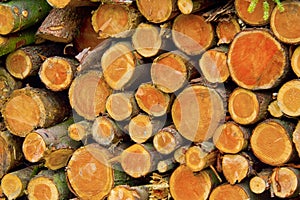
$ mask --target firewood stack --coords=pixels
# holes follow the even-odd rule
[[[29,0],[0,0],[0,199],[28,199],[33,200],[80,199],[84,200],[155,199],[191,200],[202,199],[216,200],[275,199],[300,199],[300,83],[300,28],[300,1],[246,0],[151,0]]]

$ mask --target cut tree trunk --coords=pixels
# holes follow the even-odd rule
[[[103,75],[101,71],[94,70],[90,70],[76,77],[73,81],[69,89],[69,100],[72,107],[76,112],[79,115],[83,117],[88,120],[92,120],[96,118],[100,114],[105,112],[105,106],[107,97],[112,93],[112,91],[108,84],[105,81]]]
[[[163,92],[157,88],[151,83],[142,83],[138,88],[135,94],[135,98],[138,105],[142,110],[151,116],[158,117],[160,117],[167,114],[169,110],[171,103],[171,98],[168,94]]]
[[[300,47],[298,47],[293,51],[292,56],[290,59],[291,65],[293,72],[297,75],[295,76],[300,77]]]
[[[131,139],[135,142],[140,144],[145,142],[155,134],[159,129],[163,128],[163,127],[165,123],[164,119],[156,118],[154,118],[148,115],[141,113],[129,120],[128,128],[128,132],[130,136]]]
[[[219,184],[219,181],[213,171],[209,170],[205,170],[201,171],[198,173],[193,173],[193,171],[186,166],[185,165],[181,165],[175,169],[172,173],[169,183],[170,187],[170,192],[173,198],[176,199],[184,200],[199,199],[206,199],[208,198],[211,191],[215,186]]]
[[[6,35],[10,33],[25,29],[43,20],[47,15],[51,9],[51,7],[46,1],[42,0],[34,0],[28,1],[16,0],[13,0],[3,3],[0,4],[0,24],[1,22],[0,30],[0,34],[2,35]]]
[[[300,116],[300,80],[296,79],[295,79],[284,83],[280,88],[278,92],[277,98],[277,102],[280,109],[283,113],[289,116],[294,117]]]
[[[221,152],[226,153],[235,154],[247,148],[248,146],[248,140],[250,136],[250,130],[232,121],[228,121],[218,127],[213,136],[213,141],[215,145]]]
[[[43,170],[40,172],[34,177],[29,181],[27,189],[28,197],[29,200],[42,199],[54,200],[67,199],[71,196],[71,192],[68,188],[66,177],[64,170],[57,171],[47,170]]]
[[[36,34],[39,37],[48,40],[56,42],[67,43],[71,42],[75,37],[75,36],[78,32],[82,19],[82,15],[84,15],[81,8],[69,7],[67,7],[62,9],[54,8],[53,8],[44,20],[42,24],[39,27]]]
[[[132,34],[132,30],[135,29],[140,22],[142,18],[140,13],[133,6],[122,4],[101,4],[98,9],[94,11],[91,19],[93,28],[96,33],[98,33],[100,38],[105,38],[112,37],[121,38],[126,37]]]
[[[93,1],[89,0],[47,0],[47,1],[52,7],[57,8],[73,7],[88,6],[92,6],[96,4],[91,2]]]
[[[127,185],[120,185],[113,188],[107,198],[107,200],[115,200],[119,199],[134,200],[138,199],[139,200],[148,200],[148,196],[149,196],[146,190],[141,189],[132,187],[130,187]]]
[[[0,169],[0,178],[1,178],[8,172],[21,164],[23,160],[24,156],[22,152],[22,144],[23,140],[20,138],[13,135],[7,131],[1,131],[0,134],[0,164],[1,162]]]
[[[155,0],[151,1],[143,0],[137,0],[137,6],[142,15],[150,22],[157,23],[161,23],[166,21],[176,16],[178,13],[176,6],[176,0],[169,0],[163,1]]]
[[[178,148],[174,151],[173,157],[176,162],[182,165],[185,164],[185,155],[190,146],[191,145],[185,145],[183,146],[182,146]]]
[[[4,176],[3,177],[1,181],[1,187],[3,191],[3,192],[8,199],[9,200],[17,199],[17,198],[22,196],[25,194],[25,190],[27,187],[28,183],[33,176],[38,172],[38,166],[30,166],[23,169],[9,173]]]
[[[228,79],[230,75],[228,67],[226,60],[227,60],[227,52],[217,49],[211,49],[204,52],[199,60],[199,64],[202,74],[208,82],[213,83],[223,83]]]
[[[45,128],[53,125],[64,120],[70,113],[70,109],[68,104],[65,99],[61,95],[55,94],[47,90],[42,89],[38,88],[26,87],[21,89],[16,90],[11,94],[10,98],[3,107],[2,114],[7,128],[11,133],[21,137],[25,137],[30,132],[38,127]]]
[[[13,91],[22,87],[22,83],[21,82],[14,79],[7,70],[1,67],[0,68],[0,114],[2,109],[5,103],[9,98],[11,94]]]
[[[264,169],[256,175],[250,179],[249,186],[251,191],[256,194],[261,194],[270,189],[271,185],[271,183],[270,178],[272,173],[272,169],[268,168],[266,168]]]
[[[204,17],[200,15],[191,14],[187,15],[181,14],[175,18],[172,29],[172,37],[175,44],[178,48],[184,52],[189,55],[197,55],[203,53],[207,49],[213,45],[214,41],[214,32],[213,27],[211,23],[206,21]]]
[[[68,127],[68,136],[73,140],[77,141],[81,141],[85,144],[88,139],[88,138],[91,134],[92,126],[93,123],[91,121],[83,120],[82,121],[76,122],[72,124]]]
[[[196,142],[201,142],[206,140],[212,137],[216,129],[219,125],[225,118],[225,114],[224,105],[223,101],[217,92],[213,89],[204,86],[198,85],[193,85],[184,89],[176,98],[172,106],[172,118],[176,128],[181,134],[185,138],[191,141]]]
[[[170,126],[165,127],[160,130],[156,132],[153,138],[153,145],[156,150],[160,153],[166,155],[170,154],[175,150],[181,146],[183,142],[183,139],[179,132],[175,129],[174,125],[170,125]]]
[[[127,174],[134,178],[139,178],[144,176],[148,174],[156,169],[157,163],[160,158],[160,157],[158,153],[151,144],[134,144],[123,150],[122,154],[121,152],[121,160],[120,162],[123,169]]]
[[[33,45],[22,47],[11,53],[7,56],[6,61],[6,67],[10,74],[14,77],[20,79],[24,79],[28,77],[29,76],[33,76],[37,75],[39,69],[42,64],[47,57],[57,55],[62,55],[63,51],[63,47],[57,44],[51,43],[44,43],[46,44]]]
[[[294,129],[294,125],[290,123],[273,119],[267,119],[256,126],[252,132],[251,136],[250,141],[251,148],[255,156],[264,163],[270,165],[275,166],[279,166],[290,161],[294,156],[294,150],[292,141],[291,136]]]
[[[288,64],[287,59],[287,53],[285,49],[267,30],[263,29],[248,29],[242,31],[236,35],[231,44],[229,49],[227,61],[232,79],[240,86],[247,89],[257,90],[260,89],[269,89],[274,87],[278,85],[286,73]]]
[[[292,134],[292,136],[293,142],[298,153],[299,158],[300,156],[300,122],[298,121],[296,126]]]
[[[194,74],[199,74],[198,72],[187,59],[187,56],[182,55],[178,52],[168,52],[162,54],[155,58],[151,66],[151,79],[154,85],[160,90],[166,93],[172,93],[177,91],[187,84],[188,81],[196,75]]]
[[[283,11],[278,7],[280,6],[276,6],[272,12],[271,18],[270,21],[270,25],[271,29],[276,37],[281,41],[285,43],[292,44],[299,44],[300,42],[300,34],[298,28],[293,27],[292,24],[298,24],[300,21],[300,16],[296,13],[300,13],[300,2],[296,1],[288,1],[286,2],[282,2]]]
[[[280,108],[278,104],[278,102],[279,101],[275,100],[271,102],[268,107],[268,110],[271,115],[272,116],[276,118],[280,118],[283,117],[284,114],[283,113]]]
[[[258,121],[263,119],[267,116],[267,112],[268,106],[270,102],[272,99],[272,95],[267,92],[261,93],[263,92],[256,92],[238,87],[230,94],[228,101],[228,110],[233,120],[238,123],[244,125],[253,124]]]
[[[78,65],[78,62],[74,59],[57,56],[52,56],[54,57],[48,57],[42,64],[39,70],[39,76],[41,80],[45,85],[47,88],[55,92],[65,90],[69,88],[75,76],[76,69]]]
[[[160,173],[165,173],[171,170],[174,170],[177,166],[177,164],[174,158],[172,157],[164,160],[160,160],[157,164],[157,171]]]
[[[26,159],[31,162],[37,162],[44,158],[45,162],[45,166],[52,170],[56,170],[60,168],[65,167],[69,159],[72,154],[81,144],[81,143],[74,141],[68,137],[68,129],[69,125],[73,123],[73,119],[69,119],[61,123],[46,129],[39,129],[35,130],[27,135],[23,143],[22,150],[23,148],[23,153]]]
[[[177,3],[178,8],[182,14],[189,14],[197,12],[204,10],[205,10],[212,7],[217,5],[218,4],[225,2],[223,1],[216,0],[216,1],[205,0],[178,0]]]
[[[216,33],[219,40],[217,43],[218,45],[223,44],[230,44],[232,41],[235,35],[241,31],[240,25],[239,24],[235,18],[231,18],[230,20],[223,20],[218,22],[216,29]]]
[[[66,169],[67,177],[71,191],[79,198],[83,200],[97,200],[102,199],[107,196],[113,187],[114,183],[114,176],[113,169],[109,162],[110,156],[109,152],[98,144],[89,144],[76,150],[72,156],[70,160]]]
[[[109,115],[115,120],[118,121],[122,121],[130,119],[135,116],[139,113],[139,109],[135,100],[133,92],[119,92],[117,93],[112,94],[107,98],[106,103],[106,110]]]
[[[9,53],[14,51],[19,48],[26,45],[32,44],[36,41],[36,37],[35,32],[36,34],[36,29],[32,27],[28,29],[14,33],[5,36],[1,36],[0,34],[0,56],[2,56]]]
[[[265,12],[263,4],[264,4],[264,0],[251,1],[239,0],[235,0],[234,3],[236,12],[240,19],[244,21],[246,23],[253,26],[261,26],[265,25],[269,23],[270,17],[272,11],[275,6],[274,2],[270,0],[267,0],[268,5],[269,3],[269,8],[267,12],[267,16],[268,16],[266,19],[264,18]],[[252,9],[249,10],[249,5]]]

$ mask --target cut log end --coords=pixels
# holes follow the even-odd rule
[[[300,2],[296,1],[292,1],[290,2],[283,2],[282,5],[284,9],[282,12],[278,5],[273,9],[270,21],[270,25],[273,32],[278,39],[285,43],[292,44],[296,44],[300,43],[300,34],[298,30],[294,28],[293,24],[296,24],[300,22],[300,16],[296,14],[300,12]]]
[[[242,31],[236,35],[229,49],[227,62],[232,79],[240,86],[247,89],[257,90],[260,89],[269,89],[274,87],[278,85],[286,73],[287,71],[287,59],[286,52],[284,48],[268,31],[261,29],[251,29]]]
[[[227,21],[226,20],[218,22],[216,30],[216,33],[219,39],[218,44],[227,44],[231,43],[235,35],[241,31],[240,26],[238,23],[236,19],[233,18]]]
[[[37,162],[41,160],[44,154],[47,149],[46,145],[43,138],[38,133],[32,132],[33,133],[29,133],[25,138],[22,146],[22,150],[26,159],[27,160],[31,162]]]
[[[67,166],[67,164],[74,151],[73,149],[69,148],[63,148],[61,149],[55,150],[53,151],[49,154],[48,155],[46,151],[45,156],[44,154],[43,158],[45,161],[45,162],[44,166],[48,168],[49,169],[53,170],[57,170],[62,168],[66,166]]]
[[[92,123],[88,121],[83,120],[72,124],[68,127],[68,136],[73,140],[77,141],[81,141],[85,139],[91,132]]]
[[[191,0],[178,0],[177,3],[178,8],[182,14],[191,14],[193,10],[193,1]]]
[[[1,22],[0,30],[0,34],[3,35],[9,34],[14,28],[14,16],[13,12],[10,8],[9,6],[1,5],[0,6],[0,24]]]
[[[70,0],[47,0],[48,3],[52,6],[56,8],[64,8],[72,1]]]
[[[8,55],[6,59],[6,67],[9,73],[16,78],[21,79],[23,79],[28,76],[32,69],[32,63],[30,58],[24,51],[20,50],[16,50]]]
[[[245,190],[241,186],[237,185],[224,184],[217,187],[213,190],[209,198],[211,200],[226,200],[228,199],[233,200],[250,199],[250,197]]]
[[[267,183],[268,184],[263,178],[256,176],[252,178],[251,177],[249,184],[250,190],[256,194],[261,194],[266,191],[266,187],[267,189],[268,187]]]
[[[271,115],[276,118],[279,118],[283,116],[284,115],[280,108],[278,104],[278,101],[276,100],[272,102],[268,105],[268,110]]]
[[[300,47],[298,47],[293,51],[292,56],[290,59],[291,61],[291,65],[293,72],[298,76],[296,77],[300,77]]]
[[[293,142],[295,145],[295,147],[297,151],[299,156],[300,156],[300,122],[298,122],[292,134]]]
[[[134,142],[139,143],[143,143],[147,141],[153,134],[154,130],[153,124],[152,124],[150,116],[143,114],[139,114],[131,119],[129,123],[129,133],[130,137]]]
[[[292,142],[289,136],[287,129],[280,123],[278,121],[272,120],[270,121],[269,120],[262,122],[256,126],[252,133],[250,141],[251,147],[255,156],[263,162],[270,165],[275,166],[281,165],[287,162],[291,159],[293,152]],[[278,151],[279,148],[282,151]]]
[[[17,176],[13,174],[7,174],[2,178],[1,183],[1,187],[3,192],[8,199],[15,199],[19,197],[23,192],[24,188],[25,189],[22,183],[22,180]]]
[[[282,85],[278,92],[277,101],[279,107],[282,112],[289,116],[296,117],[296,116],[300,116],[300,81],[296,79],[287,82]]]
[[[218,127],[214,135],[213,136],[213,141],[215,145],[221,152],[228,153],[236,154],[242,150],[246,147],[247,147],[248,141],[248,134],[235,123],[231,122],[228,122]]]
[[[140,197],[139,193],[135,190],[129,187],[124,185],[120,185],[113,188],[107,198],[107,200],[111,200],[122,199],[131,200],[140,199]]]
[[[179,55],[172,53],[166,53],[161,55],[154,60],[152,65],[151,68],[151,77],[153,84],[157,86],[157,88],[164,92],[169,93],[175,92],[176,91],[182,87],[187,81],[188,74],[188,70],[187,61],[186,61]]]
[[[197,15],[192,14],[186,15],[182,14],[175,18],[172,30],[172,34],[173,40],[176,46],[180,49],[186,53],[190,55],[197,55],[201,53],[212,45],[214,41],[214,33],[212,25],[208,22],[205,21],[204,17]]]
[[[135,98],[140,108],[148,114],[152,116],[159,117],[164,115],[168,112],[171,100],[169,95],[161,91],[152,84],[150,83],[144,83],[139,86],[135,94]]]
[[[176,142],[177,143],[178,142],[175,136],[171,132],[164,130],[160,130],[159,132],[155,134],[153,140],[153,144],[155,148],[159,153],[164,154],[169,154],[175,150],[177,146]]]

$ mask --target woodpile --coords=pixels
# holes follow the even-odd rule
[[[270,0],[135,0],[0,0],[0,199],[59,200],[117,200],[121,199],[140,200],[186,200],[207,199],[211,200],[282,199],[299,199],[300,189],[300,28],[300,0]]]

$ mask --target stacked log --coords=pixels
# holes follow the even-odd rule
[[[147,200],[166,199],[183,200],[206,199],[299,199],[300,133],[300,64],[300,30],[293,25],[300,22],[300,1],[242,0],[213,1],[203,0],[135,0],[36,0],[32,1],[10,0],[0,0],[0,199],[80,199],[85,200],[118,199]]]

